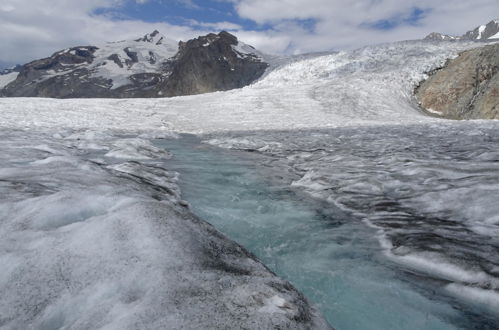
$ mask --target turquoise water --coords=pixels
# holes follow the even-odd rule
[[[373,230],[354,217],[328,204],[321,204],[296,194],[283,182],[268,180],[263,167],[255,156],[204,145],[194,136],[185,136],[177,140],[157,140],[157,144],[172,152],[175,157],[167,163],[168,168],[179,172],[183,199],[188,201],[193,212],[213,225],[219,230],[251,251],[274,272],[289,281],[306,295],[321,311],[330,324],[337,329],[432,329],[482,328],[476,318],[462,311],[459,304],[443,296],[430,281],[397,266],[385,259]]]

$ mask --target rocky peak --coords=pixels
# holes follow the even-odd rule
[[[21,70],[21,75],[27,71],[33,73],[32,71],[58,70],[67,68],[69,66],[92,63],[94,57],[94,53],[99,48],[92,46],[80,46],[67,49],[54,53],[51,57],[31,62],[23,66]]]
[[[141,38],[134,40],[137,42],[146,42],[158,45],[162,44],[166,39],[167,38],[158,31],[159,30],[154,30],[154,31],[145,35]]]
[[[449,35],[447,35],[435,32],[432,32],[423,39],[425,40],[440,41],[444,40],[448,41],[449,40],[455,40],[456,38]]]
[[[180,41],[179,46],[181,51],[185,51],[186,49],[190,49],[198,47],[208,47],[214,45],[224,45],[228,47],[232,45],[237,45],[238,41],[237,37],[225,31],[223,31],[218,34],[212,33],[190,40],[186,42]]]
[[[169,96],[204,93],[219,90],[225,90],[242,87],[249,84],[260,77],[268,66],[258,54],[254,48],[238,41],[237,37],[225,31],[216,34],[212,33],[184,42],[179,42],[179,51],[175,58],[175,66],[169,79],[163,89],[163,95]]]
[[[218,35],[221,39],[232,45],[236,45],[238,42],[238,41],[237,37],[233,35],[226,31],[221,31]]]
[[[460,38],[468,40],[480,40],[495,39],[499,39],[499,20],[493,20],[486,24],[487,25],[482,25],[478,27],[473,30],[469,31]]]
[[[496,19],[491,21],[485,25],[478,26],[473,30],[469,31],[461,36],[452,36],[435,32],[431,33],[424,38],[424,40],[437,41],[442,41],[465,40],[492,40],[499,39],[499,20]]]

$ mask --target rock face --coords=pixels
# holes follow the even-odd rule
[[[115,42],[99,46],[89,46],[75,47],[57,52],[48,58],[37,60],[22,66],[16,79],[0,90],[0,96],[13,97],[93,98],[159,97],[195,94],[239,88],[249,84],[260,77],[268,66],[260,53],[250,46],[238,41],[236,37],[226,32],[204,36],[190,41],[177,43],[156,31],[136,40]]]
[[[435,32],[431,33],[424,38],[424,40],[437,41],[445,41],[468,40],[472,40],[479,41],[499,39],[499,20],[493,20],[488,23],[484,25],[479,26],[472,30],[467,32],[461,36],[452,36]]]
[[[175,59],[170,78],[164,81],[160,89],[168,96],[195,94],[209,92],[217,90],[224,90],[238,88],[248,85],[262,75],[267,66],[256,53],[253,47],[238,42],[236,37],[226,32],[222,32],[217,35],[211,34],[185,42],[181,42],[179,52]]]
[[[476,40],[499,39],[499,20],[491,20],[488,24],[480,26],[471,31],[469,31],[460,38],[466,40]]]
[[[430,74],[430,78],[421,83],[416,90],[416,96],[421,106],[429,112],[443,118],[456,119],[499,119],[499,44],[494,44],[463,52],[458,58],[448,61],[445,67]]]

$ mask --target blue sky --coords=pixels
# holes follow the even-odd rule
[[[110,8],[97,8],[93,13],[99,15],[106,15],[115,20],[134,19],[152,23],[158,23],[165,22],[176,25],[184,25],[196,28],[211,23],[213,24],[223,22],[234,24],[234,28],[229,30],[241,29],[250,30],[261,30],[272,29],[268,24],[258,24],[251,20],[240,17],[231,1],[217,1],[209,0],[199,1],[193,0],[189,1],[169,0],[150,0],[143,3],[131,0],[127,0],[122,5]],[[200,26],[195,23],[202,23]]]
[[[252,20],[243,18],[239,15],[232,2],[228,1],[218,1],[208,0],[200,1],[192,0],[188,1],[170,0],[151,0],[144,2],[139,2],[132,0],[127,0],[122,5],[111,8],[97,8],[92,12],[97,15],[108,15],[111,19],[116,20],[136,19],[151,23],[166,22],[177,25],[186,25],[194,27],[202,26],[195,23],[211,23],[224,22],[231,23],[239,29],[264,31],[272,29],[272,25],[263,23],[259,24]],[[414,7],[409,9],[405,16],[398,13],[396,16],[384,18],[365,25],[369,28],[383,30],[389,30],[394,29],[402,25],[417,25],[432,10]],[[313,18],[307,19],[292,19],[291,21],[309,31],[313,31],[317,20]]]
[[[301,53],[319,51],[351,49],[370,44],[421,38],[432,31],[460,35],[499,16],[499,1],[495,0],[286,0],[0,0],[0,67],[49,56],[54,52],[67,47],[79,45],[93,45],[109,41],[137,38],[156,29],[174,40],[185,40],[211,32],[227,30],[242,40],[267,53]]]
[[[213,1],[207,0],[199,2],[193,1],[187,2],[171,0],[148,1],[143,3],[128,0],[124,5],[111,8],[100,8],[93,11],[97,14],[109,14],[115,19],[136,19],[148,22],[168,22],[174,24],[184,24],[191,19],[203,22],[210,22],[214,23],[222,21],[237,21],[240,23],[236,13],[232,4],[228,2]]]

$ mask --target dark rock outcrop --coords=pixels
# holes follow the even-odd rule
[[[426,111],[439,117],[451,119],[499,119],[499,44],[494,44],[462,52],[458,58],[448,61],[445,67],[432,73],[428,79],[420,84],[416,91],[416,98]]]
[[[157,30],[139,39],[107,44],[101,47],[93,46],[76,47],[57,52],[48,58],[37,60],[22,66],[16,79],[0,90],[0,96],[11,97],[93,98],[121,98],[178,96],[228,90],[245,86],[259,78],[268,67],[259,52],[252,47],[238,41],[236,37],[224,31],[218,34],[211,34],[177,44],[161,35]]]
[[[29,97],[33,96],[62,98],[63,97],[73,97],[77,92],[83,97],[92,95],[94,93],[100,93],[104,88],[95,86],[97,81],[90,82],[88,78],[89,71],[85,68],[85,64],[91,64],[94,58],[93,54],[98,47],[88,46],[86,47],[75,47],[68,50],[58,52],[47,58],[34,61],[22,66],[16,80],[4,87],[2,96],[16,96]],[[68,67],[75,68],[67,73]],[[66,74],[57,74],[63,72]],[[100,83],[106,83],[104,80]]]
[[[244,87],[260,77],[268,66],[255,54],[237,50],[238,41],[236,37],[226,32],[221,32],[219,35],[211,34],[191,40],[185,43],[181,42],[179,52],[175,60],[171,75],[163,84],[160,89],[168,96],[196,94]]]

